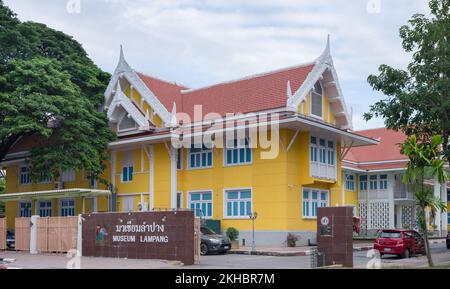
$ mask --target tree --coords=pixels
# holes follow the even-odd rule
[[[31,150],[30,162],[32,167],[32,175],[34,179],[42,172],[57,177],[59,171],[67,169],[86,169],[96,177],[104,171],[104,161],[108,158],[107,144],[115,138],[115,134],[109,129],[106,113],[102,111],[103,95],[111,75],[100,70],[88,57],[81,45],[70,36],[38,23],[19,21],[14,13],[0,1],[0,162],[4,160],[7,153],[18,140],[25,137],[32,137],[39,140],[39,146]]]
[[[400,35],[403,40],[403,47],[406,52],[413,53],[413,61],[408,65],[407,70],[396,69],[383,64],[379,68],[380,75],[370,75],[367,80],[374,90],[383,92],[387,98],[376,103],[370,107],[370,111],[364,115],[365,120],[369,120],[374,117],[383,117],[388,129],[401,130],[408,135],[416,135],[425,141],[430,141],[433,136],[439,134],[445,140],[443,150],[447,159],[450,160],[450,146],[449,141],[450,129],[450,25],[449,0],[432,0],[429,4],[432,16],[430,20],[421,14],[414,15],[407,25],[400,27]]]
[[[436,178],[440,183],[444,183],[449,178],[444,167],[445,163],[442,153],[442,148],[443,140],[440,134],[432,137],[431,142],[418,142],[415,136],[409,137],[402,146],[401,153],[408,156],[409,162],[403,180],[406,183],[415,185],[415,198],[416,204],[419,209],[418,219],[420,228],[424,235],[425,243],[425,248],[428,261],[430,267],[434,266],[429,245],[428,232],[428,226],[426,218],[426,211],[429,210],[432,218],[438,213],[446,211],[447,207],[445,203],[438,197],[434,197],[432,190],[425,187],[424,182],[425,178]]]
[[[0,175],[0,195],[4,193],[5,191],[5,182],[4,178]],[[2,216],[4,214],[5,210],[5,204],[2,202],[0,202],[0,216]]]

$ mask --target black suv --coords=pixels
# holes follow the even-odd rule
[[[230,240],[226,237],[218,234],[209,228],[205,226],[201,226],[200,230],[201,232],[201,240],[200,251],[201,255],[205,255],[209,253],[215,253],[224,254],[231,249],[231,244]]]
[[[8,249],[13,250],[11,249],[15,249],[15,234],[13,232],[9,231],[7,231],[6,244]]]
[[[446,241],[447,250],[448,249],[450,249],[450,232],[447,236]]]

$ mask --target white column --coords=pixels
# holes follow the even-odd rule
[[[388,174],[388,189],[387,194],[388,192],[389,208],[389,228],[394,228],[395,226],[395,212],[394,193],[394,188],[395,184],[394,175],[392,174]]]
[[[170,195],[171,207],[172,209],[176,209],[177,205],[177,156],[177,151],[172,145],[170,148],[170,152],[171,172],[171,188]]]
[[[117,171],[116,166],[116,161],[117,153],[116,151],[112,151],[111,154],[112,154],[111,159],[111,183],[113,190],[114,191],[115,191],[115,187],[116,171]],[[112,211],[112,195],[107,199],[109,199],[108,204],[108,211]],[[117,202],[117,195],[116,197],[116,204]]]
[[[82,255],[82,216],[80,213],[78,216],[78,223],[77,240],[77,256],[81,257]]]
[[[446,212],[442,212],[441,221],[442,225],[442,229],[446,235],[448,231],[448,217],[447,215],[448,211],[444,211]],[[448,206],[447,191],[448,185],[448,181],[441,186],[441,198],[446,205]]]
[[[434,182],[434,187],[433,185],[434,191],[434,196],[436,197],[440,197],[441,199],[441,185],[437,179],[435,177]],[[437,213],[435,217],[435,225],[437,226],[436,229],[440,232],[442,232],[443,228],[442,227],[441,217],[442,215],[441,213]]]
[[[38,220],[40,216],[38,215],[33,215],[32,217],[31,215],[30,228],[30,254],[36,254],[38,253],[37,248],[37,220]]]
[[[155,146],[151,145],[149,147],[149,155],[148,153],[149,161],[149,210],[153,210],[154,208],[154,147]]]

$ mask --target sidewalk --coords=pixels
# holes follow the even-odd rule
[[[316,246],[310,246],[288,247],[280,247],[258,246],[256,247],[256,251],[252,252],[252,248],[249,246],[245,246],[238,249],[233,249],[228,252],[230,254],[238,254],[255,255],[278,256],[308,256],[312,254],[317,248]],[[353,251],[367,251],[373,248],[373,242],[361,243],[363,242],[355,242],[353,246]],[[433,239],[435,240],[430,240],[430,244],[438,244],[445,243],[445,239]]]

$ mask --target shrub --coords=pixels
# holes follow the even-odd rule
[[[239,232],[236,228],[232,227],[230,227],[226,230],[226,234],[231,241],[233,241],[237,240],[238,236],[239,236]]]
[[[299,238],[295,235],[290,233],[287,236],[287,243],[288,247],[294,247],[296,246],[296,242],[297,242]]]

